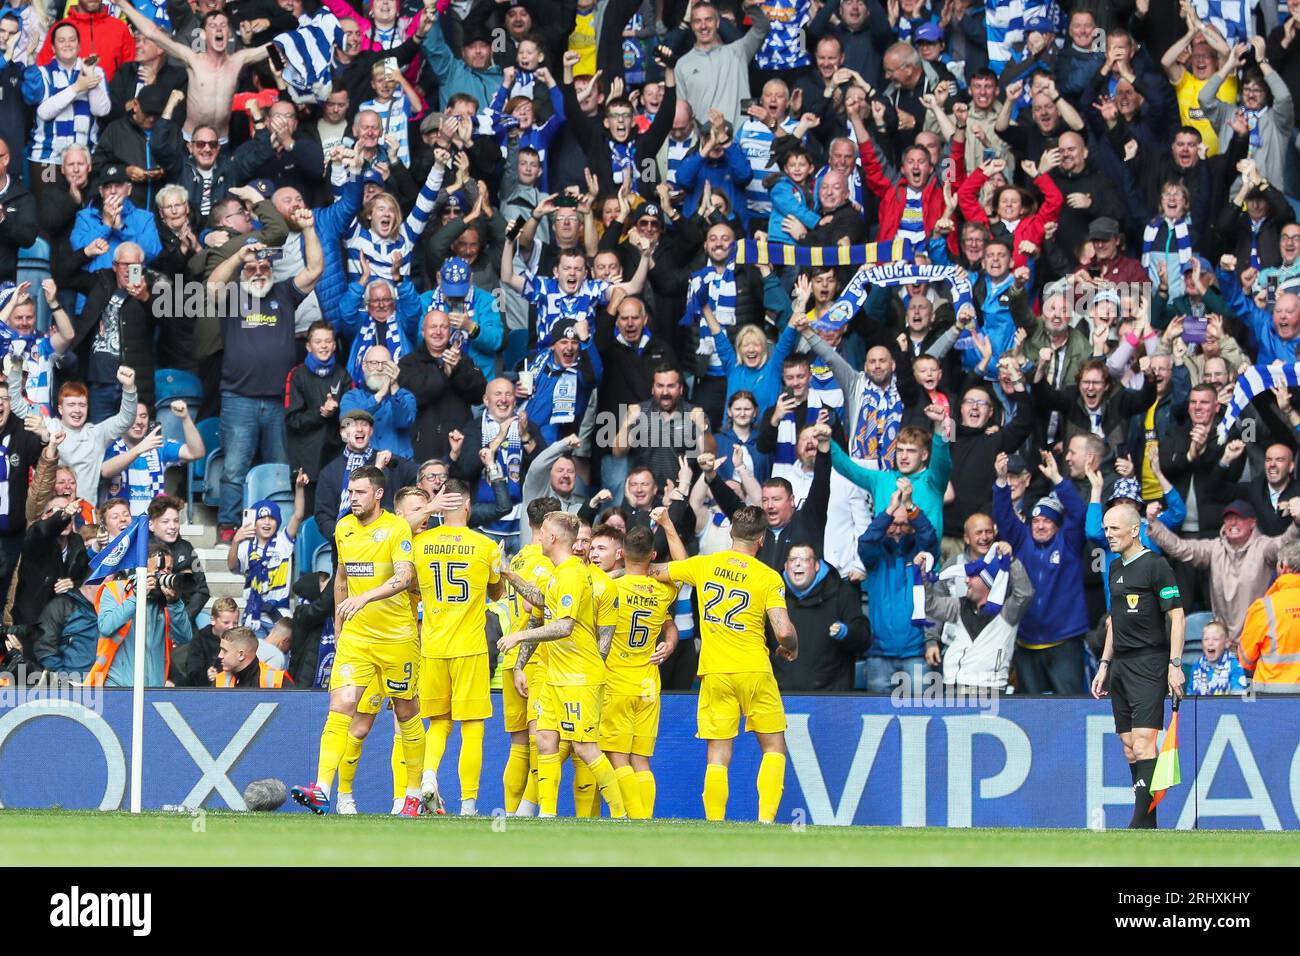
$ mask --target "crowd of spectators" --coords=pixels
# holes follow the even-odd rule
[[[773,665],[785,691],[888,691],[901,678],[1031,694],[1083,694],[1102,643],[1109,600],[1102,512],[1118,501],[1141,508],[1143,542],[1173,561],[1187,612],[1212,612],[1192,686],[1204,694],[1296,684],[1271,601],[1287,601],[1299,569],[1300,231],[1300,146],[1293,103],[1300,92],[1300,4],[1155,0],[486,0],[323,0],[75,0],[64,9],[24,0],[0,12],[0,181],[0,331],[7,345],[0,399],[0,584],[6,624],[31,665],[109,684],[130,683],[136,599],[127,580],[87,583],[89,561],[140,514],[150,528],[149,684],[320,687],[332,648],[330,575],[292,565],[296,537],[309,519],[327,542],[347,506],[349,474],[369,464],[434,498],[451,477],[473,487],[472,525],[516,551],[530,539],[525,507],[545,495],[592,527],[652,528],[661,559],[668,548],[650,512],[664,504],[692,552],[723,549],[734,508],[761,505],[770,527],[758,556],[783,575],[802,653]],[[183,524],[174,466],[208,455],[198,423],[219,419],[218,541],[245,595],[214,600]],[[668,690],[694,681],[694,598],[685,591],[676,610],[682,642],[663,668]],[[263,462],[290,466],[293,502],[244,504],[249,469]],[[157,398],[159,369],[193,373],[204,392],[196,407]],[[885,262],[904,280],[861,284],[855,272]],[[23,260],[38,239],[48,248],[48,278]],[[162,436],[164,411],[184,438]]]

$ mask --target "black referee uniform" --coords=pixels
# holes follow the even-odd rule
[[[1122,559],[1113,560],[1109,570],[1112,658],[1108,666],[1107,678],[1116,732],[1123,735],[1135,728],[1161,730],[1164,726],[1164,701],[1168,693],[1169,641],[1165,624],[1167,613],[1182,607],[1180,593],[1172,568],[1165,559],[1150,551],[1144,551],[1127,562]],[[1149,786],[1156,759],[1143,759],[1131,764],[1135,794],[1135,808],[1132,827],[1155,828],[1155,817],[1149,810]]]

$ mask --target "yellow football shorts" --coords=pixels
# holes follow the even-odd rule
[[[492,716],[489,658],[486,653],[454,658],[423,658],[420,664],[419,683],[421,717],[440,717],[449,713],[452,719],[457,721],[486,719]]]
[[[538,731],[558,731],[561,740],[581,742],[598,742],[603,693],[603,685],[555,685],[547,684],[544,693],[537,695],[545,699],[538,718]]]
[[[599,746],[602,752],[633,754],[649,757],[653,755],[660,719],[660,698],[658,694],[628,695],[607,693],[603,699],[600,726]]]
[[[366,686],[357,708],[357,714],[372,715],[378,714],[383,708],[385,697],[381,690],[377,677]]]
[[[771,673],[752,672],[727,674],[707,674],[702,676],[697,708],[697,737],[701,739],[730,739],[738,736],[740,716],[744,714],[747,732],[772,733],[785,731],[787,725],[783,704],[775,679]]]
[[[336,656],[330,680],[330,689],[351,686],[368,687],[374,680],[382,696],[397,699],[410,699],[416,696],[420,653],[419,638],[398,642],[372,641],[343,635],[338,642]]]
[[[528,698],[519,695],[514,685],[514,671],[513,667],[503,668],[501,673],[502,683],[502,698],[505,732],[510,733],[527,730],[527,725],[530,718],[528,703]]]

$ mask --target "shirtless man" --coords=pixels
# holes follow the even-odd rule
[[[269,46],[242,49],[232,54],[227,53],[233,31],[228,16],[217,9],[202,17],[203,51],[194,50],[171,37],[133,7],[129,0],[122,0],[120,7],[137,30],[185,65],[188,73],[188,110],[183,130],[185,139],[189,140],[195,127],[205,125],[214,127],[222,144],[227,141],[230,115],[230,107],[240,72],[245,66],[257,63],[267,58]]]

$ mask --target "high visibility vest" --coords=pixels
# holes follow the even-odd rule
[[[105,682],[113,660],[123,641],[129,635],[135,619],[130,619],[113,636],[101,635],[97,643],[95,661],[86,678],[86,685],[102,686]],[[99,611],[103,594],[107,590],[112,592],[120,605],[128,598],[124,582],[109,580],[96,592],[94,604],[97,615]],[[170,617],[168,609],[163,606],[165,631],[164,650],[165,655],[164,674],[169,673],[173,643],[170,637]]]
[[[278,689],[282,687],[286,676],[286,672],[269,666],[264,662],[258,659],[259,675],[259,687],[267,689]],[[235,674],[222,670],[216,677],[215,686],[218,688],[233,687],[237,686]]]
[[[1255,690],[1291,693],[1300,691],[1300,574],[1284,573],[1275,580],[1264,596],[1254,602],[1247,612],[1240,638],[1239,658],[1245,667],[1254,668],[1253,683]]]

